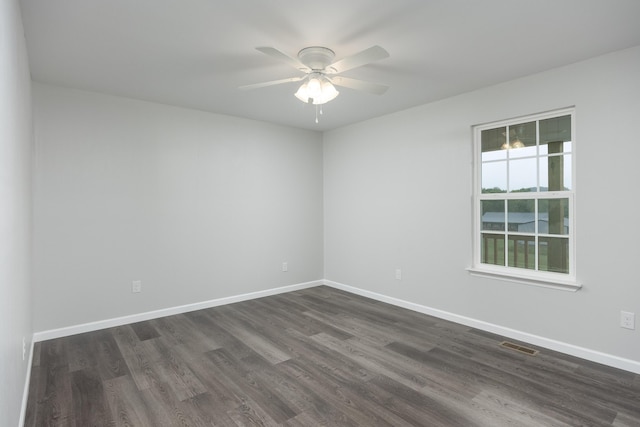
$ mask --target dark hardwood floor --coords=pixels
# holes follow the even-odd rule
[[[534,357],[500,346],[503,337],[462,326],[323,286],[39,343],[35,346],[25,426],[392,426],[640,426],[640,376],[540,348]]]

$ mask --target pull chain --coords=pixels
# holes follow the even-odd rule
[[[318,106],[319,105],[315,105],[315,122],[316,124],[319,123],[319,115],[322,115],[323,113],[322,105]]]

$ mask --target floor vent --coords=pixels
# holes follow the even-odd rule
[[[534,355],[538,354],[538,350],[536,350],[509,342],[503,341],[500,345],[503,347],[511,349],[531,356],[536,356]]]

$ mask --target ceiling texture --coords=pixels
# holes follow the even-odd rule
[[[242,117],[310,130],[328,130],[568,64],[640,44],[640,0],[306,0],[21,0],[21,5],[33,81]],[[319,123],[315,124],[315,107],[302,103],[293,96],[301,82],[294,82],[247,91],[239,90],[239,86],[304,75],[289,65],[257,51],[255,47],[273,47],[293,57],[305,46],[326,46],[335,52],[337,60],[378,44],[388,51],[391,57],[347,71],[343,76],[389,85],[390,89],[381,96],[339,87],[340,96],[325,105]]]

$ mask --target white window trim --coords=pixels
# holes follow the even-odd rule
[[[583,285],[577,280],[576,269],[575,219],[576,171],[576,130],[575,132],[576,114],[574,106],[557,110],[472,126],[473,168],[473,210],[472,266],[466,269],[471,275],[481,277],[574,292],[580,289]],[[571,153],[571,192],[549,192],[544,194],[542,198],[564,197],[569,198],[569,266],[570,272],[566,274],[481,263],[481,240],[480,235],[482,230],[480,210],[480,200],[482,179],[480,134],[483,130],[529,122],[534,120],[538,121],[565,115],[571,115],[572,148]],[[522,193],[522,198],[527,198],[527,193]]]

